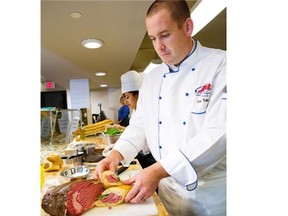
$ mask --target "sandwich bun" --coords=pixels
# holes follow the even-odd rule
[[[119,178],[116,174],[115,172],[109,170],[105,170],[107,171],[102,172],[102,182],[104,186],[105,190],[106,189],[110,187],[123,185],[122,181]]]
[[[126,196],[132,187],[132,185],[123,185],[115,187],[110,187],[103,192],[98,198],[96,202],[93,204],[98,207],[109,207],[118,205],[124,202]]]

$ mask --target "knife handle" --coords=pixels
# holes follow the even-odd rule
[[[130,167],[125,167],[124,166],[120,167],[119,169],[117,169],[115,173],[117,174],[115,175],[119,175],[120,174],[129,168]]]
[[[130,164],[130,165],[134,165],[137,164],[137,161],[133,160]],[[121,164],[123,163],[119,162],[119,166],[123,165]]]

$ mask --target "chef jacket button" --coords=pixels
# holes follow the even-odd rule
[[[164,73],[163,77],[166,78],[166,75]]]
[[[162,124],[162,121],[159,121],[159,124]]]
[[[186,122],[184,120],[183,125],[186,125]]]
[[[160,95],[159,97],[160,101],[162,98]]]
[[[186,93],[185,96],[189,96],[189,93]]]
[[[195,68],[190,69],[193,71],[195,71]]]
[[[162,146],[159,146],[159,149],[162,149]]]

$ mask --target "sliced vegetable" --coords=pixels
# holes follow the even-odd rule
[[[117,128],[109,128],[103,133],[110,136],[121,134],[123,131]]]
[[[100,200],[104,199],[104,198],[109,196],[109,194],[101,194],[98,196],[98,200]]]

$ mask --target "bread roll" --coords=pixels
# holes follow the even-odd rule
[[[43,162],[44,171],[46,172],[51,171],[59,171],[61,169],[61,165],[59,164],[57,163],[59,162],[51,162],[46,160],[46,161]]]
[[[130,190],[132,187],[132,185],[122,185],[120,186],[114,187],[110,187],[103,192],[98,198],[99,199],[95,202],[95,206],[102,207],[107,207],[119,205],[121,203],[123,203],[127,194]]]

